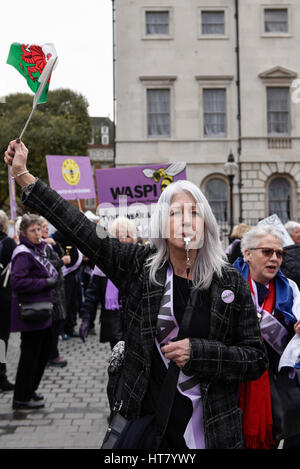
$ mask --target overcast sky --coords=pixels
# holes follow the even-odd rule
[[[48,2],[39,2],[35,0],[9,0],[3,4],[1,9],[4,14],[1,21],[0,62],[0,97],[17,92],[27,92],[33,95],[24,78],[11,66],[6,63],[10,45],[14,42],[35,44],[54,43],[59,59],[58,65],[51,78],[50,89],[68,88],[85,96],[88,100],[90,116],[109,116],[113,118],[112,27],[112,0],[52,0]]]

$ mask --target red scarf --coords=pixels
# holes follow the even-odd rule
[[[242,383],[240,394],[240,407],[243,413],[243,431],[245,442],[246,449],[269,449],[275,445],[272,434],[272,418],[269,373],[267,369],[262,376],[258,380]],[[274,308],[275,302],[275,292],[274,283],[272,279],[269,286],[270,293],[264,302],[263,309],[271,314]],[[249,275],[248,281],[252,294],[254,295],[250,274]]]

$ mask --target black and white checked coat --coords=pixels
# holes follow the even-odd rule
[[[214,277],[210,288],[211,310],[210,331],[208,339],[191,339],[191,358],[182,370],[190,374],[198,374],[203,402],[204,423],[206,448],[243,448],[243,441],[241,415],[237,400],[238,383],[259,378],[266,369],[268,364],[264,346],[262,342],[256,313],[247,283],[235,269],[228,265],[224,270],[222,278]],[[145,262],[151,252],[149,247],[121,243],[117,240],[108,238],[100,239],[96,232],[96,226],[74,207],[38,179],[34,186],[24,191],[22,200],[25,205],[41,214],[59,230],[75,243],[79,249],[107,275],[120,291],[121,295],[125,298],[124,311],[126,327],[129,332],[124,368],[125,374],[124,405],[121,413],[128,418],[134,418],[139,415],[143,398],[147,388],[156,328],[156,322],[164,287],[151,284]],[[231,290],[234,294],[234,301],[230,303],[223,302],[221,295],[224,290]],[[159,278],[164,286],[167,265],[159,270]]]

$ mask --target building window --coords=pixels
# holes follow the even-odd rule
[[[226,89],[203,89],[203,108],[204,130],[204,136],[225,136],[226,130]]]
[[[149,137],[170,137],[170,89],[156,89],[147,89],[147,132]]]
[[[147,11],[145,12],[146,16],[146,35],[169,35],[169,11]]]
[[[225,35],[225,15],[224,11],[201,11],[201,29],[202,35]]]
[[[289,135],[290,131],[290,124],[289,101],[289,87],[267,87],[267,115],[268,135]]]
[[[286,179],[282,178],[275,178],[270,182],[269,187],[269,215],[277,214],[280,219],[282,223],[286,223],[291,217],[291,188],[290,184]]]
[[[218,222],[223,222],[227,221],[228,192],[227,185],[223,179],[217,178],[212,178],[206,183],[205,188],[205,195]]]
[[[288,33],[288,8],[264,8],[264,33]]]

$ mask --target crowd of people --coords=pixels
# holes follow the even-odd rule
[[[284,247],[282,234],[273,226],[262,224],[252,227],[243,224],[235,228],[227,254],[221,244],[218,225],[207,200],[199,188],[189,181],[178,181],[171,184],[162,192],[152,216],[148,244],[139,243],[134,225],[126,219],[118,218],[108,234],[100,224],[96,225],[26,169],[28,151],[22,142],[12,141],[5,154],[5,161],[22,189],[22,203],[42,216],[25,214],[21,220],[18,244],[11,243],[10,275],[11,303],[5,314],[10,315],[11,331],[21,331],[21,352],[14,389],[13,408],[35,408],[43,405],[43,399],[37,390],[46,365],[51,359],[59,363],[58,336],[74,337],[77,314],[82,317],[78,335],[85,341],[93,329],[97,307],[101,305],[100,341],[109,341],[113,356],[120,349],[117,365],[109,369],[108,396],[111,407],[111,426],[117,406],[121,416],[130,422],[116,448],[151,448],[150,435],[155,434],[156,449],[165,450],[244,448],[274,449],[279,443],[273,396],[274,382],[283,382],[288,394],[290,385],[297,389],[295,407],[300,408],[299,359],[288,365],[290,344],[300,336],[299,264],[295,262],[300,244],[300,224],[290,221],[285,227],[294,243]],[[33,326],[20,319],[23,302],[52,303],[51,318],[47,317]],[[284,430],[284,448],[300,449],[300,429],[299,414],[289,416],[293,430]],[[80,299],[76,285],[76,272],[88,260],[90,270],[85,279],[84,295]],[[47,219],[58,230],[50,238],[47,230]],[[292,265],[285,254],[291,250]],[[140,432],[146,421],[148,431]]]
[[[109,342],[112,348],[122,337],[121,299],[115,286],[97,267],[92,268],[88,258],[84,257],[81,252],[57,231],[50,235],[48,220],[38,215],[27,213],[20,217],[14,225],[13,234],[9,229],[10,225],[7,214],[1,209],[0,214],[0,262],[1,266],[0,289],[1,312],[0,317],[0,338],[5,344],[6,354],[10,332],[19,332],[21,340],[19,360],[14,384],[7,379],[6,361],[0,362],[0,391],[13,391],[12,409],[36,409],[44,406],[44,396],[37,391],[46,366],[61,367],[67,366],[67,360],[61,357],[59,351],[59,339],[66,340],[80,337],[84,342],[89,334],[95,334],[95,321],[99,305],[101,309],[99,342]],[[123,242],[137,242],[138,238],[135,224],[126,218],[119,217],[111,228],[111,234],[118,237]],[[47,302],[51,304],[51,317],[47,317],[44,321],[28,320],[20,316],[20,304],[32,304],[43,305]],[[81,319],[80,332],[75,332],[75,327]]]

